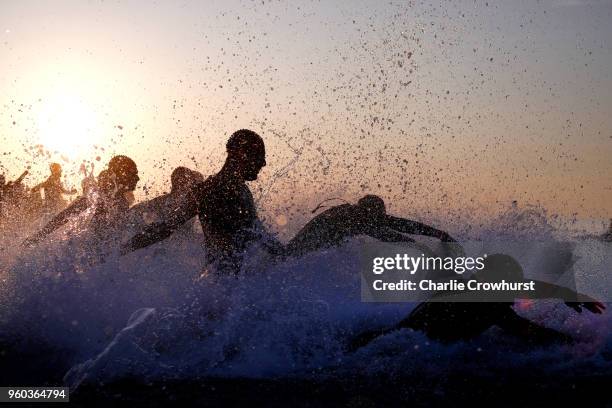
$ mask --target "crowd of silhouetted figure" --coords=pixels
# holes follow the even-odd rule
[[[22,182],[28,173],[24,172],[17,180],[8,182],[0,175],[0,223],[11,217],[30,218],[45,215],[49,222],[22,242],[23,248],[31,248],[47,239],[76,217],[86,213],[89,217],[89,230],[100,235],[129,225],[141,226],[133,236],[121,244],[119,251],[123,256],[166,239],[195,217],[199,219],[207,256],[206,262],[210,269],[224,275],[240,274],[246,250],[254,242],[266,249],[273,259],[281,260],[340,245],[348,239],[357,236],[367,236],[385,242],[414,243],[413,235],[423,235],[436,238],[443,242],[457,243],[448,233],[419,222],[387,214],[385,203],[380,197],[368,193],[354,204],[348,203],[330,207],[315,216],[285,245],[268,235],[258,217],[251,192],[246,183],[255,180],[266,163],[266,153],[263,139],[254,131],[243,129],[232,134],[226,144],[227,158],[219,173],[206,178],[199,172],[183,167],[176,168],[171,175],[171,189],[169,193],[132,206],[131,198],[139,180],[137,164],[127,156],[114,156],[96,178],[83,166],[82,194],[68,205],[63,196],[78,193],[64,187],[61,181],[62,171],[60,164],[51,163],[49,178],[29,190]],[[447,294],[449,302],[424,302],[396,326],[362,334],[351,344],[355,348],[363,346],[382,334],[404,328],[419,330],[436,339],[450,341],[474,337],[495,324],[511,333],[533,339],[564,340],[564,335],[542,327],[517,315],[511,308],[513,302],[482,303],[451,302],[453,297],[461,293]],[[599,314],[605,308],[601,303],[571,291],[554,290],[540,282],[539,297],[560,297],[576,310],[586,309]],[[514,259],[503,255],[490,259],[479,279],[486,279],[504,269],[511,270],[521,280],[522,269]],[[516,298],[531,297],[523,293],[517,293]]]

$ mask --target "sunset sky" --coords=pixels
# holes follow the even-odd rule
[[[612,0],[588,0],[400,2],[360,1],[220,1],[86,1],[5,1],[0,4],[0,172],[14,179],[29,165],[33,173],[26,181],[30,186],[44,179],[50,161],[63,163],[68,186],[79,186],[78,169],[83,160],[94,162],[97,174],[113,154],[127,154],[137,161],[142,176],[136,198],[145,199],[168,189],[170,171],[181,164],[210,175],[222,166],[225,140],[233,131],[246,126],[262,134],[268,147],[268,165],[252,188],[265,218],[283,230],[295,230],[321,200],[337,196],[351,201],[368,192],[384,196],[392,213],[424,219],[445,219],[451,214],[474,213],[493,214],[504,210],[512,200],[541,207],[561,217],[605,220],[612,215]]]

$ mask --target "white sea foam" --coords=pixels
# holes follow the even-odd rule
[[[544,366],[551,370],[598,368],[602,372],[611,373],[612,338],[609,332],[612,322],[609,312],[600,317],[586,313],[579,315],[559,302],[543,301],[517,307],[518,311],[534,320],[578,337],[573,346],[551,346],[528,351],[519,341],[506,339],[499,330],[493,329],[474,341],[445,345],[429,340],[420,333],[403,330],[384,336],[355,353],[347,353],[346,346],[351,338],[362,331],[392,325],[407,315],[415,305],[406,303],[384,304],[361,303],[360,296],[359,256],[363,238],[353,239],[341,247],[309,254],[301,258],[275,263],[256,250],[249,254],[242,276],[219,276],[204,272],[204,251],[197,233],[182,233],[152,247],[119,258],[115,249],[95,250],[84,231],[68,234],[68,238],[21,253],[9,244],[3,256],[2,336],[16,338],[37,338],[69,352],[65,380],[71,387],[89,381],[106,382],[128,376],[146,380],[216,376],[276,377],[281,376],[308,376],[314,373],[375,374],[413,371],[415,375],[432,375],[439,370],[468,370],[476,364],[494,371],[512,367]],[[533,268],[543,268],[539,258],[552,248],[581,255],[574,267],[576,274],[603,274],[605,269],[600,263],[610,250],[591,240],[576,241],[570,245],[556,240],[548,229],[540,229],[540,247],[515,248],[528,277]],[[499,220],[500,238],[508,239],[509,231]],[[504,342],[504,357],[500,357],[497,343]],[[598,253],[591,261],[585,254]]]

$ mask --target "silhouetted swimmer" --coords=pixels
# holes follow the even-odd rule
[[[98,197],[94,207],[93,215],[91,223],[98,232],[109,227],[117,226],[124,221],[131,203],[129,196],[134,191],[139,180],[137,166],[133,160],[125,156],[116,156],[109,161],[108,170],[101,172],[98,178]]]
[[[205,242],[210,263],[216,264],[223,272],[236,273],[240,268],[244,251],[249,244],[260,239],[261,234],[256,231],[259,224],[252,195],[245,182],[256,180],[261,169],[266,165],[265,156],[265,148],[263,140],[258,134],[250,130],[242,129],[231,135],[226,145],[227,158],[223,167],[219,172],[193,188],[188,200],[183,203],[162,222],[149,226],[141,233],[132,238],[124,247],[122,252],[126,253],[152,244],[166,238],[181,225],[198,214],[203,229]]]
[[[26,198],[27,196],[25,187],[22,182],[25,177],[30,173],[26,169],[16,180],[7,182],[4,174],[0,175],[0,219],[4,217],[7,208],[13,208],[20,207]]]
[[[517,314],[512,307],[516,299],[556,298],[564,300],[568,306],[580,313],[583,307],[593,313],[600,314],[606,308],[603,304],[587,296],[557,285],[535,280],[524,280],[522,267],[513,257],[501,254],[495,254],[487,257],[484,268],[472,277],[479,282],[534,282],[534,291],[529,290],[503,293],[500,297],[508,301],[487,300],[486,295],[482,295],[481,302],[473,302],[475,295],[466,291],[445,292],[434,295],[430,301],[420,303],[408,316],[393,327],[363,333],[351,342],[350,349],[354,350],[367,344],[376,338],[403,328],[407,328],[424,332],[429,338],[443,342],[451,342],[473,339],[493,326],[497,326],[507,333],[521,338],[530,343],[543,344],[554,342],[568,342],[572,340],[570,336],[535,323]]]
[[[137,166],[131,158],[121,155],[113,157],[109,162],[108,169],[100,172],[94,194],[86,195],[79,197],[68,207],[53,218],[38,233],[24,241],[23,246],[29,246],[37,243],[78,215],[87,210],[92,211],[91,225],[96,232],[101,232],[121,224],[122,218],[126,215],[129,205],[124,193],[134,190],[139,179]]]
[[[286,255],[300,255],[326,247],[338,246],[346,239],[360,235],[370,236],[384,242],[415,242],[412,238],[408,237],[402,234],[410,234],[432,236],[446,242],[456,242],[447,233],[418,222],[397,217],[386,214],[385,202],[377,195],[366,195],[359,200],[356,205],[344,204],[330,208],[315,217],[305,225],[287,245],[286,250]]]
[[[195,185],[204,181],[204,177],[200,172],[192,170],[186,167],[180,166],[173,170],[171,177],[171,194],[181,194],[190,192]]]
[[[66,203],[61,194],[73,194],[78,193],[76,189],[66,190],[61,182],[62,170],[61,165],[57,163],[52,163],[49,167],[52,174],[43,182],[32,188],[32,192],[36,192],[40,190],[44,190],[44,207],[47,212],[52,213],[58,212],[65,207]]]
[[[204,181],[203,175],[186,167],[176,167],[171,174],[171,189],[169,193],[163,194],[150,200],[137,204],[130,209],[130,216],[131,222],[138,224],[147,224],[162,221],[169,217],[171,212],[185,207],[185,201],[191,199],[190,195],[198,184]]]
[[[22,182],[25,177],[29,174],[29,170],[25,170],[16,180],[7,182],[4,174],[0,175],[0,197],[4,197],[4,199],[12,198],[13,197],[23,195],[25,188]]]

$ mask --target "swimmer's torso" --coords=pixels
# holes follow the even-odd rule
[[[354,206],[350,204],[344,204],[326,210],[307,223],[304,227],[288,245],[290,253],[294,251],[310,251],[321,247],[341,244],[344,239],[354,236],[367,233],[368,225],[364,220],[360,220],[355,217],[355,213]]]
[[[62,197],[63,191],[60,178],[51,176],[41,185],[44,190],[45,200],[45,205],[47,208],[47,210],[54,212],[61,210],[66,205],[66,201]]]
[[[196,197],[198,205],[198,213],[207,246],[213,249],[225,252],[243,249],[250,240],[257,216],[252,195],[245,183],[232,181],[219,175],[213,175],[196,187]]]
[[[111,193],[103,191],[100,191],[97,200],[93,203],[94,205],[93,215],[91,221],[92,227],[97,231],[111,230],[121,226],[125,223],[129,206],[129,202],[122,193]]]

